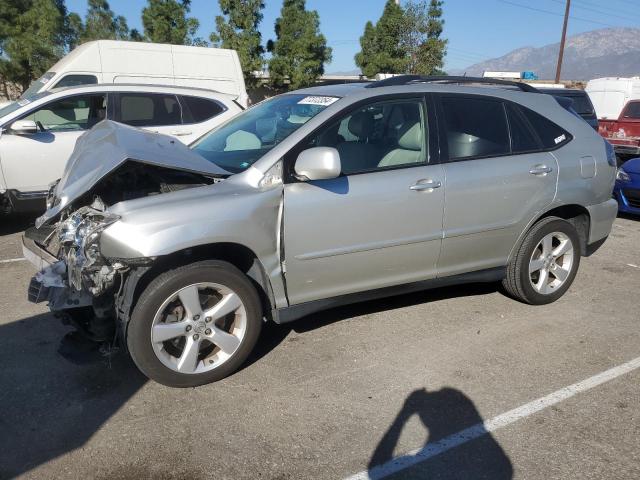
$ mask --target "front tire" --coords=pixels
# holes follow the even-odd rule
[[[549,217],[541,220],[533,226],[526,235],[516,253],[507,267],[507,272],[503,284],[506,291],[513,297],[525,303],[536,305],[550,304],[560,298],[568,289],[576,276],[580,262],[580,242],[578,234],[574,226],[568,221],[555,217]]]
[[[133,311],[127,332],[127,345],[133,361],[146,376],[157,382],[170,387],[192,387],[213,382],[226,377],[238,369],[250,354],[258,339],[262,324],[262,309],[258,294],[251,282],[242,272],[232,265],[222,261],[200,261],[162,273],[149,284],[141,295]]]

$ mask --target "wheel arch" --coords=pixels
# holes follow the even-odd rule
[[[511,251],[509,257],[509,262],[511,261],[527,234],[536,223],[545,218],[552,217],[557,217],[569,221],[577,230],[580,241],[580,252],[581,256],[588,256],[588,242],[591,218],[588,210],[583,206],[576,204],[567,204],[565,205],[555,205],[540,213],[531,220],[523,230]]]
[[[128,323],[132,310],[141,294],[154,278],[167,271],[177,267],[204,260],[219,260],[228,262],[240,270],[250,279],[259,295],[265,317],[271,320],[275,302],[271,283],[264,266],[254,251],[242,244],[230,242],[220,242],[190,247],[157,257],[151,265],[138,270],[135,274],[130,274],[125,281],[122,295],[124,299],[118,309],[123,322]],[[133,289],[130,299],[126,299],[126,290]]]

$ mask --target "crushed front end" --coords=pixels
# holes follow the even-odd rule
[[[119,218],[105,211],[105,205],[97,198],[91,205],[80,208],[51,226],[30,229],[25,232],[23,239],[23,253],[39,270],[31,280],[28,291],[28,300],[35,303],[48,302],[49,308],[81,329],[93,341],[109,341],[115,333],[116,319],[114,306],[115,296],[129,267],[120,261],[111,261],[101,255],[99,245],[100,233]]]

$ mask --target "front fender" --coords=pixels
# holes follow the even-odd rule
[[[121,219],[104,230],[100,240],[100,250],[103,256],[123,261],[167,255],[190,248],[219,243],[232,243],[242,245],[254,252],[269,276],[277,302],[284,293],[278,246],[280,214],[282,198],[282,187],[265,190],[248,187],[236,190],[226,189],[220,185],[212,195],[210,189],[204,188],[197,194],[186,197],[178,196],[166,201],[173,194],[161,195],[145,199],[140,208],[127,209],[126,202],[113,211],[120,215]]]

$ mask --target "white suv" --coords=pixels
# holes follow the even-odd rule
[[[155,132],[172,135],[184,143],[188,144],[232,116],[242,110],[232,96],[202,89],[165,86],[111,84],[70,87],[51,92],[43,92],[27,99],[11,103],[0,110],[0,210],[6,212],[43,211],[48,185],[59,178],[79,136],[101,120],[109,119]]]

